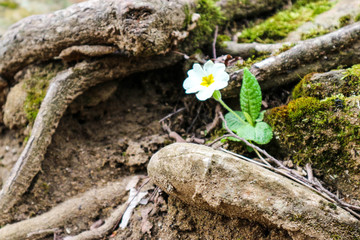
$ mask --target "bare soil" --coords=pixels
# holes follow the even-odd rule
[[[23,220],[43,213],[60,203],[68,199],[95,187],[102,186],[109,182],[118,181],[132,174],[146,174],[147,162],[154,153],[167,144],[173,142],[162,129],[159,120],[183,106],[186,110],[170,117],[171,121],[165,120],[171,129],[187,137],[195,136],[202,137],[206,124],[211,123],[214,113],[214,102],[210,101],[203,102],[195,101],[194,96],[185,96],[182,90],[182,82],[185,77],[182,66],[178,65],[170,68],[134,75],[119,82],[117,89],[110,98],[94,107],[81,107],[79,112],[73,113],[78,106],[71,106],[61,121],[48,150],[40,172],[33,181],[30,190],[25,194],[24,201],[20,203],[6,216],[1,216],[0,225]],[[136,209],[127,229],[114,231],[107,239],[265,239],[289,239],[287,235],[277,229],[268,229],[263,226],[240,219],[232,219],[188,206],[162,193],[152,202]],[[1,173],[5,176],[21,152],[24,136],[15,130],[3,130],[0,140]],[[115,202],[103,202],[103,208],[87,217],[76,219],[65,224],[64,229],[57,233],[57,237],[77,234],[90,228],[93,223],[100,219],[105,220],[116,206],[127,201],[127,196]],[[264,96],[270,106],[279,104],[280,99],[286,100],[284,93],[280,93],[281,96]],[[42,239],[54,239],[53,234]],[[87,92],[93,92],[100,86],[97,86]],[[229,101],[232,106],[238,103]]]

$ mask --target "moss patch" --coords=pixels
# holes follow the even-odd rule
[[[5,1],[0,1],[0,7],[8,8],[13,9],[14,9],[18,8],[19,4],[14,1],[10,0],[3,0]]]
[[[304,40],[313,38],[321,36],[326,34],[332,31],[330,29],[326,29],[320,26],[316,27],[318,28],[314,28],[309,31],[310,32],[302,33],[301,36],[301,40]]]
[[[35,120],[37,115],[40,108],[41,103],[45,96],[50,81],[56,74],[58,72],[62,69],[61,65],[50,63],[50,64],[34,69],[30,70],[30,73],[25,76],[24,80],[24,87],[27,93],[26,99],[24,103],[24,108],[28,121],[31,126]]]
[[[307,163],[312,163],[315,168],[320,170],[325,174],[345,175],[346,170],[350,173],[360,173],[359,164],[352,155],[351,151],[358,149],[360,140],[360,111],[356,104],[360,100],[360,96],[348,98],[337,96],[323,100],[319,100],[313,97],[301,97],[292,101],[286,106],[277,107],[267,112],[266,121],[274,128],[274,134],[278,140],[282,149],[287,149],[286,154],[299,165],[303,165]]]
[[[345,70],[339,70],[321,74],[317,73],[311,73],[305,76],[295,87],[292,93],[292,97],[295,99],[301,97],[314,97],[319,99],[323,99],[331,96],[341,94],[346,97],[355,96],[360,94],[360,64],[351,67]]]
[[[195,13],[200,14],[200,18],[196,23],[196,28],[190,32],[189,36],[183,43],[181,48],[187,48],[190,46],[194,47],[191,51],[200,47],[206,43],[212,42],[213,37],[213,33],[216,25],[220,25],[226,19],[221,12],[219,7],[215,5],[216,0],[198,0],[195,10]],[[193,12],[192,12],[185,8],[186,18],[184,24],[185,29],[191,24],[191,20]],[[192,54],[188,52],[189,50],[186,49],[185,52]]]
[[[239,42],[253,42],[255,41],[263,43],[272,43],[279,40],[284,39],[290,32],[295,30],[305,22],[313,20],[315,16],[330,9],[335,3],[327,0],[317,0],[313,1],[307,0],[300,0],[295,3],[291,9],[282,11],[267,19],[263,22],[257,25],[243,30],[239,38]]]

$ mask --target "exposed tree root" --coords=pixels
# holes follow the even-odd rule
[[[253,56],[257,56],[267,54],[271,55],[274,54],[283,48],[290,48],[296,44],[294,43],[287,42],[283,43],[265,44],[259,43],[253,42],[255,43],[238,43],[231,41],[227,41],[223,43],[227,46],[221,51],[224,53],[229,54],[233,56],[239,56],[245,59]]]
[[[342,28],[334,32],[312,39],[300,42],[295,46],[279,55],[270,57],[251,66],[251,71],[257,78],[263,90],[269,89],[299,81],[305,75],[312,72],[324,72],[336,68],[341,65],[344,66],[350,66],[360,62],[360,21],[351,25]],[[224,90],[225,94],[231,95],[238,94],[238,88],[240,88],[243,71],[240,70],[230,73],[230,85]]]
[[[71,68],[59,73],[51,81],[49,88],[41,106],[33,127],[31,136],[22,153],[12,170],[0,193],[0,212],[6,212],[21,199],[22,194],[28,189],[34,177],[41,169],[41,164],[52,137],[62,116],[71,102],[90,87],[100,83],[115,79],[121,79],[133,73],[159,68],[174,64],[179,59],[179,55],[167,55],[169,56],[153,57],[150,59],[143,58],[131,59],[123,57],[112,56],[98,61],[80,63]]]
[[[58,205],[49,211],[39,216],[16,223],[8,225],[0,229],[0,239],[22,240],[25,239],[38,239],[47,235],[48,235],[51,229],[55,231],[54,229],[64,227],[66,223],[71,221],[73,219],[81,219],[81,221],[91,221],[98,213],[99,209],[103,208],[108,203],[118,203],[126,194],[126,187],[128,183],[134,177],[128,177],[119,182],[110,183],[107,185],[100,188],[90,190],[82,195],[68,200]],[[126,204],[122,204],[116,209],[112,215],[112,217],[125,206],[126,208]],[[102,231],[108,223],[106,223],[97,230]]]
[[[15,73],[27,65],[36,61],[46,61],[58,56],[65,49],[73,46],[88,45],[116,46],[120,54],[136,56],[145,56],[162,54],[168,52],[175,39],[174,33],[182,29],[185,16],[183,8],[187,1],[167,1],[153,0],[149,1],[135,0],[113,0],[109,1],[93,0],[72,5],[66,9],[49,14],[34,16],[21,20],[10,28],[2,37],[0,44],[0,76],[11,80]]]
[[[217,1],[217,5],[221,7],[224,14],[227,18],[231,18],[238,19],[252,17],[268,12],[273,11],[287,4],[292,1],[286,0],[259,0],[243,1],[223,0]]]

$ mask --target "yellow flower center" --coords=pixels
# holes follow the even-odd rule
[[[209,87],[213,82],[214,84],[214,78],[212,74],[211,74],[207,76],[205,76],[202,78],[202,82],[199,84],[206,87]]]

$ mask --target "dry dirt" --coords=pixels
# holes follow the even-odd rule
[[[82,107],[80,112],[74,114],[71,106],[62,119],[49,147],[42,166],[42,170],[33,181],[31,187],[24,197],[25,201],[18,204],[10,214],[0,219],[0,226],[10,222],[16,222],[44,213],[63,201],[97,186],[102,186],[109,182],[118,181],[127,176],[134,174],[146,174],[146,165],[153,153],[172,141],[162,129],[159,120],[185,105],[185,110],[179,114],[172,116],[170,128],[185,136],[200,135],[206,124],[212,121],[214,110],[214,103],[210,101],[200,103],[192,96],[185,96],[182,89],[182,82],[185,77],[181,65],[169,68],[135,75],[121,81],[115,93],[107,100],[94,107]],[[232,219],[188,206],[162,193],[152,202],[136,209],[128,228],[116,231],[105,239],[288,239],[287,235],[277,229],[268,229],[263,226],[240,219]],[[0,174],[7,175],[8,170],[20,154],[24,137],[15,130],[3,130],[0,139]],[[106,219],[115,207],[127,200],[127,194],[116,202],[103,202],[104,208],[86,217],[67,222],[57,235],[57,239],[69,234],[73,235],[88,229],[95,222],[100,219]],[[42,239],[55,239],[52,234]]]

